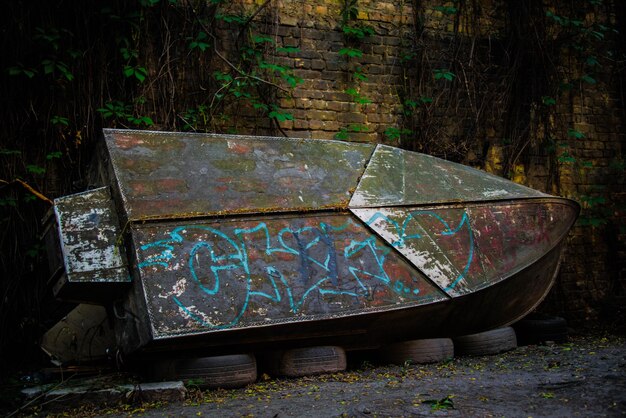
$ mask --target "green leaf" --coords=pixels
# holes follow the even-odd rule
[[[374,34],[374,30],[370,27],[365,25],[357,26],[346,25],[342,27],[343,33],[347,36],[351,38],[358,39],[362,39],[366,37],[366,36],[370,36]]]
[[[17,199],[11,198],[0,198],[0,206],[17,207]]]
[[[409,61],[414,58],[417,54],[415,52],[411,51],[407,52],[404,52],[400,54],[400,56],[401,62],[405,63],[405,62]]]
[[[138,82],[143,82],[146,78],[148,74],[148,72],[146,68],[142,67],[135,67],[134,72],[134,76],[140,81]]]
[[[154,124],[151,118],[146,116],[140,116],[136,117],[132,115],[127,115],[127,120],[135,125],[140,126],[140,125],[151,126]]]
[[[241,24],[245,23],[247,19],[243,16],[233,15],[223,15],[218,13],[215,16],[216,19],[221,20],[227,23],[232,23]]]
[[[339,132],[337,132],[334,136],[335,139],[342,140],[347,140],[349,136],[346,128],[341,128]]]
[[[565,151],[558,157],[558,161],[561,163],[570,164],[570,163],[574,163],[576,162],[576,158],[572,156],[566,151]]]
[[[141,120],[146,126],[150,126],[154,125],[154,124],[153,120],[150,117],[144,116],[140,118],[142,119]]]
[[[354,80],[358,82],[361,81],[368,81],[368,77],[364,75],[361,71],[355,71],[353,74],[353,76]]]
[[[133,50],[126,48],[120,48],[120,52],[122,56],[125,60],[136,59],[139,55],[137,50]]]
[[[131,105],[122,103],[121,101],[115,101],[106,103],[103,108],[98,108],[97,112],[101,113],[104,118],[107,119],[112,117],[115,118],[127,118],[131,110]]]
[[[74,78],[73,74],[70,71],[68,67],[65,63],[60,62],[56,62],[56,69],[58,69],[61,73],[68,81],[72,81]]]
[[[456,14],[458,11],[458,9],[452,6],[435,6],[433,9],[442,13],[449,16],[450,15]]]
[[[344,91],[344,92],[352,97],[355,102],[362,105],[366,105],[371,103],[370,99],[360,94],[357,89],[353,88],[349,88]]]
[[[586,64],[590,66],[595,66],[599,64],[599,62],[595,56],[588,56],[586,60]]]
[[[564,27],[569,26],[569,18],[556,15],[550,11],[546,11],[546,16],[550,18],[556,23]]]
[[[42,63],[44,70],[44,74],[48,75],[49,74],[53,73],[53,72],[55,68],[55,63],[52,61],[48,59],[44,60],[43,59]]]
[[[282,74],[288,71],[288,68],[275,64],[270,63],[263,61],[262,60],[259,64],[259,68],[264,69],[268,69]]]
[[[51,152],[46,155],[46,159],[49,160],[57,159],[62,157],[62,152],[58,151],[54,152]]]
[[[283,122],[289,120],[293,120],[294,118],[292,114],[286,112],[282,112],[278,109],[276,109],[269,112],[268,117],[278,120],[279,122]]]
[[[585,134],[582,132],[575,129],[570,129],[572,128],[568,129],[568,136],[576,139],[580,139],[585,138]]]
[[[587,32],[592,35],[592,36],[598,40],[603,40],[605,36],[604,33],[597,31],[596,31],[591,30]]]
[[[416,109],[419,104],[418,102],[408,99],[404,101],[403,106],[405,110],[405,112],[408,111],[409,113],[414,110]]]
[[[126,65],[123,70],[123,74],[127,77],[132,77],[134,74],[134,67],[130,66]]]
[[[37,72],[37,70],[32,68],[27,68],[25,67],[21,64],[7,68],[7,71],[10,76],[13,76],[24,75],[29,78],[33,78]]]
[[[204,32],[200,31],[198,35],[190,42],[189,47],[190,50],[196,49],[200,49],[203,53],[208,47],[209,49],[210,44],[204,40],[208,39],[208,35]],[[189,39],[193,39],[191,38],[186,38]]]
[[[369,132],[369,128],[367,126],[359,124],[350,124],[347,129],[353,132]]]
[[[266,111],[268,110],[268,106],[266,104],[262,103],[253,103],[253,108],[257,110],[261,109],[262,110]]]
[[[542,96],[541,99],[543,104],[547,106],[552,106],[556,104],[556,100],[553,98],[549,96]]]
[[[581,77],[582,82],[583,81],[584,81],[589,84],[596,84],[597,82],[594,78],[587,74],[586,74]]]
[[[454,404],[452,398],[452,396],[448,396],[444,398],[437,400],[438,399],[433,399],[422,401],[422,403],[431,405],[430,406],[432,411],[444,410],[450,409],[454,409]]]
[[[28,172],[35,174],[44,174],[46,171],[46,169],[37,165],[34,165],[30,164],[25,166]]]
[[[229,74],[216,71],[216,72],[213,73],[213,77],[217,80],[215,81],[220,81],[224,82],[223,85],[227,84],[233,81],[233,77]]]
[[[287,82],[291,87],[296,87],[296,86],[304,81],[302,78],[295,76],[291,74],[283,74],[282,76]]]
[[[56,115],[54,116],[52,116],[50,120],[52,124],[58,126],[62,125],[65,126],[69,126],[69,118]]]
[[[275,43],[274,39],[273,39],[270,37],[263,35],[253,35],[252,37],[252,41],[255,43]]]
[[[345,0],[341,13],[342,21],[344,24],[351,20],[355,20],[358,16],[358,9],[357,4],[358,0]]]
[[[359,49],[347,47],[348,48],[343,48],[338,51],[339,55],[345,55],[349,57],[355,57],[359,58],[363,56],[363,52]]]
[[[412,134],[412,131],[408,129],[404,128],[405,129],[401,129],[394,127],[388,127],[384,132],[385,136],[386,135],[389,140],[398,140],[403,136]]]
[[[456,76],[456,75],[447,69],[437,69],[433,70],[435,80],[439,80],[443,79],[448,81],[452,81]]]

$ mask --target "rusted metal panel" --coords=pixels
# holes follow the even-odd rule
[[[355,214],[450,296],[459,296],[472,291],[468,280],[482,277],[482,270],[479,262],[476,262],[474,251],[474,239],[467,210],[463,208],[437,208],[426,210],[414,208],[396,208],[352,209]]]
[[[292,217],[276,217],[169,225],[158,224],[137,226],[133,231],[133,239],[138,244],[137,259],[141,274],[139,284],[143,289],[155,338],[235,328],[263,326],[281,323],[337,318],[355,314],[427,304],[448,299],[435,286],[368,229],[349,215],[321,214]]]
[[[475,248],[489,280],[485,283],[479,283],[478,289],[508,277],[518,271],[522,271],[564,240],[578,213],[578,208],[567,200],[542,200],[526,202],[512,202],[505,204],[482,206],[468,208],[474,235]]]
[[[553,199],[494,202],[487,204],[465,204],[452,207],[440,207],[429,209],[414,207],[362,209],[351,209],[355,214],[451,297],[466,295],[496,283],[526,268],[561,242],[577,216],[577,206]]]
[[[549,196],[540,192],[484,172],[424,154],[415,153],[379,144],[350,202],[350,208],[404,206],[444,203],[501,200]]]
[[[259,137],[239,137],[220,135],[105,130],[105,137],[124,207],[129,219],[136,220],[151,218],[180,218],[201,216],[314,210],[346,207],[370,156],[374,149],[374,144],[352,144],[336,141],[300,140]]]
[[[63,259],[64,271],[54,288],[55,295],[62,299],[80,301],[101,301],[115,293],[120,285],[131,281],[127,266],[125,250],[120,241],[121,233],[115,208],[107,186],[85,192],[60,198],[55,200],[54,208],[56,227],[59,235],[60,251]]]

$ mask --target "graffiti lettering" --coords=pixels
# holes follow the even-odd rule
[[[411,212],[401,223],[378,212],[364,224],[371,225],[375,222],[386,222],[392,228],[397,239],[387,245],[368,230],[364,225],[344,216],[312,217],[288,220],[246,221],[208,225],[191,225],[175,227],[167,232],[167,238],[144,244],[139,251],[139,268],[164,272],[175,271],[178,282],[171,286],[177,291],[166,294],[184,316],[209,329],[222,329],[239,325],[243,318],[261,315],[272,309],[282,315],[308,315],[357,309],[365,305],[390,304],[405,300],[418,300],[422,298],[425,279],[408,265],[393,249],[411,245],[423,238],[411,224],[419,217],[432,217],[441,225],[438,231],[431,231],[433,236],[453,236],[464,228],[470,229],[468,215],[464,213],[456,228],[451,227],[443,218],[434,212]],[[473,238],[470,230],[466,265],[447,288],[454,288],[468,272],[473,256]]]

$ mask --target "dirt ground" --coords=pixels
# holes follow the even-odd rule
[[[276,379],[262,374],[257,383],[241,389],[202,391],[190,388],[186,401],[179,403],[128,404],[114,408],[67,408],[52,414],[58,416],[141,417],[180,417],[199,416],[222,417],[399,417],[426,416],[507,417],[601,417],[626,416],[626,342],[624,337],[608,336],[572,336],[569,343],[558,345],[527,346],[499,355],[480,357],[459,357],[440,364],[391,366],[375,364],[375,358],[362,353],[349,353],[349,368],[346,372],[294,379]],[[21,411],[28,415],[47,415],[45,410]]]

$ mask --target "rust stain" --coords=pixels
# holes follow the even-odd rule
[[[251,153],[252,149],[248,146],[239,142],[232,141],[228,141],[228,149],[234,153],[240,155],[247,154]]]
[[[121,134],[116,136],[115,137],[115,143],[117,147],[123,150],[128,150],[133,148],[144,144],[145,143],[134,135],[127,135]]]

